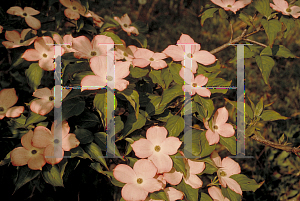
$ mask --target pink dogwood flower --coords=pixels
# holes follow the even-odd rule
[[[162,188],[162,183],[153,177],[157,174],[157,169],[154,164],[150,161],[145,159],[140,159],[134,164],[133,169],[129,166],[124,164],[120,164],[115,167],[113,171],[113,174],[116,179],[121,182],[126,183],[121,190],[121,194],[123,198],[127,201],[133,201],[144,200],[147,198],[148,194],[153,192],[158,191]]]
[[[34,45],[35,49],[27,49],[21,57],[28,61],[38,61],[39,65],[43,70],[48,71],[54,71],[54,50],[53,41],[51,37],[47,36],[42,36],[44,37],[37,38],[34,43]]]
[[[103,44],[114,44],[114,42],[111,38],[104,35],[96,35],[90,43],[90,41],[87,37],[83,36],[78,36],[80,37],[73,38],[73,48],[79,52],[77,52],[73,53],[75,57],[81,59],[79,58],[89,59],[91,69],[103,68],[107,68],[106,64],[107,60],[107,46]]]
[[[114,20],[118,22],[121,26],[121,27],[130,37],[131,33],[132,33],[136,35],[140,34],[139,33],[139,32],[136,27],[132,26],[128,26],[131,24],[131,21],[128,15],[126,14],[124,14],[121,18],[117,17],[114,17]]]
[[[184,55],[185,56],[192,59],[192,67],[188,66],[185,66],[186,67],[192,70],[193,73],[196,73],[198,67],[197,62],[204,65],[208,65],[212,64],[216,61],[216,57],[207,51],[205,50],[200,50],[200,44],[195,43],[193,39],[188,35],[184,34],[182,34],[180,38],[177,42],[177,44],[181,44],[183,45],[170,45],[162,52],[164,53],[175,61],[181,61],[181,62],[184,67]],[[195,45],[191,45],[191,53],[186,54],[185,51],[185,47],[183,44],[193,44]]]
[[[78,146],[79,146],[80,143],[76,137],[76,135],[72,133],[69,133],[70,129],[69,124],[65,121],[63,121],[61,126],[62,130],[62,139],[55,138],[54,133],[54,126],[56,126],[56,122],[53,122],[51,129],[51,131],[47,128],[43,126],[39,126],[34,129],[34,131],[32,141],[32,146],[40,148],[45,148],[44,153],[45,158],[46,162],[53,165],[58,163],[62,160],[64,155],[64,151],[69,151],[74,148]],[[55,156],[54,152],[56,151],[54,144],[59,145],[55,147],[62,150],[62,157],[56,158],[52,157]]]
[[[149,65],[156,70],[158,70],[167,67],[167,64],[163,59],[167,58],[165,54],[163,53],[154,53],[154,52],[147,49],[141,48],[139,48],[134,54],[133,65],[136,66],[143,68]]]
[[[211,158],[212,160],[218,168],[217,174],[219,179],[220,184],[225,188],[228,186],[230,189],[239,194],[242,195],[242,191],[240,185],[233,179],[229,177],[232,175],[233,175],[241,173],[241,169],[238,163],[236,162],[232,159],[228,157],[222,159],[222,162],[220,157],[216,151],[213,151],[211,155]]]
[[[184,194],[180,191],[172,187],[168,187],[164,189],[163,189],[169,201],[171,201],[182,200],[184,196]],[[156,199],[154,200],[148,197],[145,201],[165,201],[163,200],[156,200]]]
[[[212,197],[214,201],[231,201],[226,197],[224,197],[221,191],[221,189],[215,186],[211,186],[213,187],[208,188],[208,192],[211,197]]]
[[[62,39],[61,36],[57,34],[53,34],[53,40],[58,44],[65,44],[61,46],[64,48],[64,52],[67,53],[72,52],[76,52],[78,51],[72,48],[72,44],[73,38],[71,34],[67,35],[65,35]]]
[[[251,0],[237,0],[239,1],[231,0],[211,0],[213,3],[223,8],[223,9],[227,11],[231,11],[235,13],[242,8],[251,3]]]
[[[11,89],[2,89],[0,92],[0,120],[4,118],[5,116],[8,117],[18,117],[23,113],[25,108],[22,106],[17,106],[11,107],[16,104],[18,100],[15,89],[13,88],[9,88]]]
[[[126,45],[124,41],[122,41],[123,43],[123,45],[118,45],[116,46],[115,57],[116,60],[123,60],[130,61],[132,64],[132,62],[134,58],[134,54],[137,50],[139,48],[135,47],[137,46],[131,45],[127,47],[126,46]]]
[[[0,25],[0,32],[1,34],[3,30],[3,26]]]
[[[179,72],[179,74],[184,80],[184,73],[188,73],[192,74],[189,76],[193,78],[192,79],[191,81],[187,80],[185,80],[186,84],[191,85],[191,95],[195,95],[196,92],[199,96],[206,97],[210,97],[211,93],[209,89],[202,87],[203,86],[207,84],[208,80],[208,78],[201,74],[194,77],[193,73],[190,71],[185,71],[184,67],[183,66]],[[183,85],[182,88],[183,91],[185,91],[185,85]]]
[[[213,118],[212,127],[212,131],[209,127],[209,125],[207,121],[204,122],[205,128],[207,129],[206,134],[206,138],[209,143],[209,145],[212,145],[218,143],[220,138],[219,135],[223,136],[224,137],[232,137],[235,133],[235,131],[232,125],[228,123],[226,123],[228,119],[228,112],[226,108],[224,107],[222,107],[217,110]]]
[[[25,37],[31,30],[34,34],[38,33],[36,31],[29,28],[30,29],[26,29],[22,30],[21,35],[18,31],[12,30],[14,31],[6,31],[5,33],[5,37],[7,41],[3,41],[2,43],[5,47],[9,49],[10,48],[16,48],[22,46],[28,46],[32,44],[37,37],[38,36],[36,36],[25,41]]]
[[[82,91],[87,90],[92,90],[102,88],[106,86],[107,85],[107,81],[112,81],[113,77],[109,75],[108,77],[107,73],[107,67],[103,65],[104,66],[96,66],[92,65],[91,68],[95,75],[88,75],[84,77],[81,81]],[[130,62],[126,62],[118,61],[115,64],[115,82],[114,80],[115,89],[122,91],[126,89],[129,84],[129,82],[123,78],[127,77],[130,73],[129,69],[130,65]],[[112,74],[113,69],[110,69],[110,70]]]
[[[44,149],[39,148],[32,146],[33,131],[31,129],[29,132],[22,136],[21,141],[21,143],[23,147],[18,147],[12,150],[10,154],[12,165],[17,166],[23,166],[27,164],[30,169],[35,170],[42,170],[42,168],[46,163],[46,161],[43,154],[44,150]]]
[[[102,26],[104,23],[104,19],[102,18],[92,11],[88,11],[88,14],[84,16],[87,17],[92,17],[93,19],[93,23],[98,27],[102,27]]]
[[[75,0],[59,0],[62,5],[68,8],[64,10],[64,12],[65,16],[70,19],[77,20],[80,18],[80,15],[84,16],[85,14],[86,9],[77,1]]]
[[[31,16],[39,14],[40,12],[30,7],[25,7],[24,10],[20,7],[19,6],[15,6],[10,8],[7,11],[8,14],[15,15],[19,16],[24,18],[27,25],[36,30],[41,28],[41,24],[39,20]]]
[[[159,173],[168,172],[172,169],[173,162],[169,155],[173,155],[176,154],[178,149],[182,143],[178,138],[172,136],[167,138],[168,130],[164,127],[152,126],[147,130],[146,135],[146,139],[140,139],[131,144],[132,148],[134,151],[136,156],[140,158],[147,158],[152,161],[157,168]]]
[[[295,18],[298,18],[300,15],[300,7],[298,6],[289,6],[288,2],[284,0],[273,0],[274,4],[270,3],[270,7],[279,12],[282,12],[283,15],[291,15]]]

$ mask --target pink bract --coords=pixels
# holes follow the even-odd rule
[[[139,48],[134,54],[133,65],[136,66],[143,68],[149,65],[156,70],[158,70],[167,67],[167,64],[163,59],[167,58],[165,54],[163,53],[154,53],[154,52],[147,49],[141,48]]]
[[[235,13],[242,8],[251,3],[251,0],[241,0],[237,1],[233,0],[211,0],[213,3],[221,7],[225,10],[227,11],[231,11]]]
[[[33,136],[33,132],[31,129],[29,132],[22,136],[21,141],[23,147],[18,147],[12,150],[10,154],[11,158],[12,165],[17,166],[22,166],[28,164],[28,167],[33,170],[42,170],[42,168],[46,163],[46,161],[43,155],[43,153],[44,149],[42,149],[35,147],[31,145]]]
[[[192,66],[185,66],[187,68],[191,69],[193,73],[196,73],[198,67],[197,62],[204,65],[208,65],[212,64],[216,61],[216,57],[207,51],[203,50],[200,50],[200,44],[195,43],[193,39],[188,35],[184,34],[182,34],[180,38],[177,42],[177,45],[170,45],[162,52],[164,53],[175,61],[181,61],[181,64],[184,66],[184,58],[187,57],[192,59]],[[184,44],[190,44],[191,46],[191,53],[185,53],[185,48]]]
[[[115,19],[121,26],[124,31],[130,36],[131,34],[132,33],[136,35],[140,34],[139,33],[136,27],[132,26],[128,26],[131,24],[131,21],[128,15],[126,14],[124,14],[121,18],[117,17],[114,17],[114,21]]]
[[[61,36],[57,34],[53,34],[53,40],[58,44],[65,44],[61,46],[64,48],[64,52],[66,53],[73,52],[77,52],[77,50],[73,49],[72,46],[73,38],[71,34],[67,35],[65,35],[62,39]]]
[[[182,143],[178,138],[174,137],[167,137],[168,132],[165,127],[152,126],[147,130],[146,135],[146,139],[141,139],[135,142],[131,145],[137,157],[142,158],[147,158],[152,161],[157,168],[159,173],[168,172],[172,169],[173,162],[169,155],[173,155],[176,154],[178,149]]]
[[[235,192],[241,195],[242,195],[242,191],[240,185],[233,179],[229,177],[232,175],[241,173],[241,169],[238,163],[236,162],[232,159],[228,157],[222,159],[222,162],[220,157],[216,151],[213,151],[211,155],[211,158],[212,160],[218,168],[217,174],[219,179],[220,184],[225,188],[226,188],[227,184],[229,188]]]
[[[157,169],[154,164],[150,161],[145,159],[140,159],[134,164],[133,169],[129,166],[124,164],[120,164],[115,167],[113,171],[114,177],[119,181],[125,183],[125,185],[122,189],[121,193],[123,198],[127,201],[136,200],[145,200],[147,197],[149,192],[159,191],[162,187],[162,183],[157,180],[158,179],[152,178],[157,174]]]
[[[300,15],[300,7],[298,6],[289,6],[288,2],[284,0],[273,0],[274,4],[270,3],[270,7],[279,12],[282,12],[283,15],[291,15],[295,18],[298,18]]]
[[[40,89],[37,89],[33,94],[34,97],[39,98],[38,100],[34,100],[30,105],[30,108],[33,112],[43,116],[47,114],[53,109],[54,105],[54,88],[51,89],[51,90],[48,88],[44,88]]]
[[[7,48],[16,48],[22,46],[28,46],[32,44],[37,37],[38,36],[36,36],[25,41],[25,37],[31,30],[35,35],[36,33],[36,31],[29,28],[30,29],[26,29],[22,30],[21,35],[18,31],[12,30],[14,31],[6,31],[5,33],[5,37],[7,41],[3,41],[2,44]]]
[[[208,192],[211,197],[215,200],[222,201],[231,201],[226,197],[224,197],[221,191],[221,189],[215,186],[211,186],[213,187],[208,188]]]
[[[84,16],[85,14],[86,9],[77,1],[75,0],[59,0],[61,4],[68,8],[64,10],[64,12],[65,16],[69,18],[74,20],[78,20],[80,17],[80,15]]]
[[[31,16],[39,14],[40,12],[30,7],[25,7],[24,10],[20,7],[19,6],[15,6],[10,8],[7,11],[8,14],[20,16],[24,18],[27,25],[36,30],[41,28],[41,24],[39,20]]]
[[[4,118],[5,116],[8,117],[17,117],[21,115],[21,113],[23,113],[25,108],[22,106],[17,106],[11,107],[16,104],[18,100],[15,89],[13,88],[9,88],[11,89],[2,89],[0,92],[0,120]]]
[[[180,191],[172,187],[168,187],[164,189],[164,193],[165,192],[168,199],[170,201],[182,200],[184,196],[184,194]],[[148,197],[145,201],[165,201],[163,200],[156,200],[155,198],[155,200]]]
[[[228,112],[226,108],[224,107],[222,107],[217,110],[213,118],[212,127],[213,130],[210,129],[207,121],[204,122],[205,128],[209,130],[206,131],[206,137],[209,143],[209,145],[212,145],[218,143],[220,138],[219,135],[223,136],[224,137],[232,137],[235,133],[235,131],[232,125],[228,123],[226,123],[228,119]]]

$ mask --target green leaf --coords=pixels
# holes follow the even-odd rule
[[[288,117],[281,116],[280,114],[273,110],[264,110],[260,116],[263,121],[268,121],[283,120],[288,119]]]
[[[171,102],[172,100],[181,95],[184,95],[184,93],[182,89],[182,86],[177,84],[171,87],[172,88],[165,89],[162,95],[162,99],[160,104],[159,107],[159,108],[163,107],[161,108],[166,108],[167,104]]]
[[[251,119],[253,119],[254,116],[252,115],[254,115],[252,110],[250,106],[247,104],[245,104],[245,114]]]
[[[52,185],[53,186],[59,186],[64,187],[62,177],[59,170],[58,166],[56,165],[50,166],[52,165],[46,165],[43,171],[42,172],[43,177],[46,183],[48,183]]]
[[[56,29],[58,29],[60,25],[63,18],[63,16],[62,12],[57,12],[55,15],[55,19]]]
[[[282,27],[281,23],[276,19],[274,19],[267,21],[266,19],[262,19],[262,21],[261,22],[264,28],[269,40],[269,44],[271,48],[272,47],[275,39],[276,39],[277,35],[277,33],[281,31],[281,27]]]
[[[296,56],[288,49],[282,45],[274,45],[272,49],[268,46],[269,47],[264,48],[260,54],[262,56],[275,56],[287,58],[295,58]]]
[[[130,66],[130,75],[134,78],[140,78],[146,76],[149,72],[150,71],[146,68],[142,68],[134,67]]]
[[[105,174],[100,164],[101,163],[95,162],[93,163],[91,163],[90,167],[98,172],[98,173]]]
[[[253,126],[249,126],[245,131],[245,136],[248,137],[252,135],[255,131],[255,127]]]
[[[165,88],[168,88],[170,84],[173,80],[172,74],[170,73],[169,68],[164,68],[162,69],[162,73],[161,75],[163,80],[165,84]]]
[[[160,114],[164,112],[164,108],[160,107],[160,103],[162,99],[162,97],[154,95],[152,95],[152,94],[147,97],[150,98],[150,102],[147,104],[146,109],[146,113],[149,115],[147,116],[151,116],[155,114]]]
[[[219,8],[219,14],[221,18],[226,19],[228,18],[228,16],[223,8]]]
[[[63,121],[73,116],[77,116],[81,114],[84,110],[85,106],[85,102],[83,98],[73,98],[62,102],[62,121]]]
[[[221,187],[221,191],[224,196],[228,198],[229,198],[230,201],[241,201],[242,196],[236,193],[227,187],[228,188]]]
[[[134,131],[141,128],[145,125],[146,121],[146,118],[140,113],[139,112],[138,119],[134,116],[136,115],[132,113],[128,115],[127,118],[124,128],[122,132],[122,134],[119,138],[119,140],[122,139]]]
[[[226,87],[231,86],[231,82],[233,81],[227,81],[221,78],[211,78],[213,79],[209,79],[206,85],[208,87]],[[226,94],[228,90],[229,89],[208,89],[212,92],[210,93],[221,93]]]
[[[26,124],[23,126],[26,127],[31,124],[38,123],[43,121],[48,118],[44,116],[42,116],[31,111],[29,116],[26,121]]]
[[[233,155],[236,155],[236,138],[235,136],[229,137],[224,137],[220,135],[220,144],[224,145],[229,152]]]
[[[111,148],[110,149],[113,147],[107,147],[107,134],[104,132],[98,132],[94,134],[95,136],[95,141],[103,151],[108,151],[107,148]],[[116,145],[115,144],[113,145],[115,150],[115,155],[121,158],[122,158]],[[109,150],[110,153],[114,152],[112,151],[114,150]]]
[[[141,21],[136,21],[130,25],[133,26],[137,28],[140,34],[141,33],[147,33],[149,29],[148,26],[148,25]]]
[[[27,167],[29,166],[20,166],[22,167],[18,167],[18,174],[17,179],[15,183],[15,188],[14,192],[24,185],[38,176],[41,171],[37,170],[32,170]]]
[[[85,159],[91,159],[91,157],[79,146],[70,150],[71,154],[71,158],[77,157]]]
[[[195,189],[193,188],[189,185],[185,183],[183,179],[182,179],[181,183],[177,185],[177,189],[183,192],[185,195],[186,200],[191,201],[198,201],[198,189]]]
[[[135,90],[130,89],[126,89],[122,91],[118,91],[117,94],[121,94],[122,95],[129,101],[133,108],[134,108],[136,117],[138,116],[139,112],[139,95],[137,91]]]
[[[132,34],[130,37],[133,39],[137,40],[140,44],[142,47],[143,48],[147,48],[147,39],[145,35],[141,34],[140,34],[137,36],[136,36]]]
[[[239,18],[249,26],[253,26],[251,22],[252,17],[241,12],[240,11]]]
[[[215,150],[216,146],[216,144],[212,145],[209,145],[209,144],[206,138],[206,132],[208,131],[203,131],[200,136],[200,144],[201,150],[200,157],[204,157],[209,155]]]
[[[83,28],[81,29],[91,33],[92,34],[97,35],[97,31],[95,27],[89,24],[85,23]]]
[[[63,76],[62,75],[63,84],[66,85],[69,80],[73,79],[74,74],[91,70],[88,62],[77,61],[76,63],[69,63],[64,69]],[[65,60],[63,59],[64,62],[70,60]],[[70,61],[72,62],[72,60]]]
[[[295,22],[293,18],[285,17],[286,16],[281,16],[280,21],[281,22],[285,25],[286,29],[284,33],[284,37],[285,39],[288,35],[288,34],[292,28],[293,29],[295,26]]]
[[[92,132],[86,129],[76,129],[74,133],[76,136],[76,137],[80,142],[80,144],[86,144],[92,142],[94,140],[94,136],[93,136]]]
[[[205,163],[205,167],[204,171],[200,173],[201,175],[204,174],[212,174],[216,172],[217,172],[218,168],[217,168],[214,166],[208,163]]]
[[[211,8],[203,12],[203,13],[201,17],[201,25],[202,27],[206,19],[211,18],[215,15],[213,14],[219,9],[217,8]]]
[[[162,200],[169,201],[169,199],[168,199],[166,194],[164,190],[159,190],[161,191],[157,191],[149,194],[149,197],[154,200]]]
[[[183,157],[180,153],[176,153],[175,155],[170,155],[170,156],[173,161],[174,166],[175,170],[182,173],[186,176],[187,172],[186,173],[185,163]]]
[[[265,16],[267,18],[271,15],[272,11],[271,7],[270,9],[270,4],[269,0],[258,0],[260,1],[255,1],[254,6],[258,12]]]
[[[183,65],[172,63],[167,64],[169,65],[169,69],[172,75],[174,80],[177,84],[182,85],[184,84],[184,80],[179,74],[180,68],[181,70],[182,66]]]
[[[115,116],[115,134],[120,132],[124,127],[124,125],[123,121],[122,121],[120,116]]]
[[[180,139],[183,143],[185,137],[190,138],[192,138],[192,143],[189,143],[185,144],[184,150],[188,151],[186,152],[190,152],[195,156],[199,156],[201,151],[200,142],[201,144],[201,137],[202,131],[194,129],[191,129],[184,133],[184,136]]]
[[[28,80],[28,83],[33,90],[36,90],[41,83],[41,78],[42,80],[44,70],[37,64],[39,63],[32,63],[26,71],[25,69],[25,74]]]
[[[200,197],[201,195],[200,200],[201,201],[213,201],[211,197],[205,193],[201,192]]]
[[[166,124],[165,127],[168,131],[168,136],[172,136],[176,137],[180,135],[179,134],[184,130],[184,124],[185,126],[184,120],[181,116],[175,115],[168,119]]]
[[[112,40],[113,40],[115,44],[123,44],[122,41],[119,36],[115,34],[112,32],[103,32],[99,35],[104,35],[108,37],[112,38]]]
[[[151,70],[150,74],[149,72],[149,77],[152,79],[153,83],[157,83],[158,84],[163,88],[165,89],[165,87],[166,89],[165,84],[163,80],[161,70]]]
[[[213,100],[212,102],[212,100],[208,98],[204,98],[200,96],[198,94],[194,96],[194,101],[200,104],[203,108],[205,112],[205,117],[207,121],[211,116],[214,110]]]
[[[106,124],[106,110],[107,102],[106,104],[107,100],[107,94],[106,92],[104,93],[100,93],[96,94],[96,95],[93,102],[96,109],[98,109],[100,111],[102,120],[105,122],[105,126]]]
[[[259,102],[258,102],[255,108],[254,116],[255,115],[256,116],[260,116],[263,110],[264,106],[263,102],[263,98],[262,96]]]
[[[79,32],[80,32],[80,31],[84,26],[84,22],[83,17],[80,17],[76,22],[76,31]]]
[[[234,174],[236,175],[231,175],[230,178],[231,178],[238,182],[241,187],[242,191],[251,191],[255,192],[257,189],[261,187],[261,186],[264,182],[259,183],[261,184],[257,184],[257,182],[253,179],[248,178],[246,175],[240,174]]]
[[[84,147],[84,149],[91,157],[92,158],[99,162],[103,165],[108,169],[105,159],[103,157],[101,148],[96,144],[93,142],[89,144]]]
[[[100,122],[98,116],[88,110],[85,110],[83,113],[78,116],[78,122],[76,122],[76,125],[79,125],[81,129],[82,128],[89,128],[97,126]]]
[[[268,81],[270,73],[275,64],[274,60],[270,57],[266,56],[256,56],[255,59],[257,64],[259,68],[262,73],[262,77],[263,77],[265,83],[268,84]]]

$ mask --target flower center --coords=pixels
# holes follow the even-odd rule
[[[71,48],[71,46],[69,45],[65,46],[68,48]]]
[[[24,41],[25,40],[20,40],[20,43],[23,43]]]
[[[32,150],[31,152],[32,154],[36,154],[38,152],[36,150]]]
[[[223,171],[221,171],[220,174],[220,176],[224,177],[224,176],[228,175]]]
[[[227,7],[232,7],[232,5],[227,5]]]
[[[218,128],[217,124],[216,126],[215,124],[213,127],[214,130],[217,130]]]
[[[126,58],[128,55],[125,51],[123,54]]]
[[[4,107],[0,107],[0,112],[3,112],[5,110]]]
[[[74,5],[72,8],[73,10],[77,10],[77,9]]]
[[[54,96],[50,96],[49,99],[49,101],[53,101],[54,100]]]
[[[109,81],[112,81],[113,79],[113,77],[112,76],[108,76],[105,78]]]
[[[56,138],[54,141],[55,144],[58,144],[59,142],[58,138],[57,140]]]
[[[143,179],[142,178],[138,178],[137,181],[138,184],[142,184],[143,183]]]
[[[44,58],[47,58],[47,54],[45,52],[43,55]]]
[[[154,61],[154,59],[152,57],[148,60],[153,61]]]
[[[193,87],[197,87],[197,83],[193,83],[192,85]]]
[[[129,26],[126,24],[123,25],[125,28]]]
[[[161,147],[157,145],[157,147],[156,145],[154,149],[157,153],[158,152],[161,150]]]
[[[292,11],[289,7],[288,9],[287,7],[286,12],[291,12]]]
[[[192,54],[190,53],[188,53],[187,56],[188,58],[192,58]]]
[[[97,53],[94,51],[93,50],[90,54],[92,55],[90,56],[96,56]]]
[[[27,13],[24,12],[23,15],[25,18],[27,15]]]

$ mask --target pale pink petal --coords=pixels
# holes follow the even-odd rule
[[[158,179],[150,178],[146,178],[148,179],[143,179],[143,184],[142,182],[141,186],[145,191],[149,192],[160,191],[158,190],[162,189],[162,183],[157,180]]]
[[[148,60],[151,58],[153,58],[154,54],[155,53],[147,49],[141,48],[140,48],[134,53],[134,57],[137,58],[142,58]]]
[[[78,20],[80,18],[80,14],[77,12],[69,8],[68,8],[64,10],[64,13],[67,18],[74,20]]]
[[[73,48],[78,51],[86,55],[90,55],[90,54],[92,50],[92,46],[90,40],[85,36],[78,36],[80,37],[73,38]],[[74,55],[77,59],[76,54],[78,53],[75,53]]]
[[[213,151],[210,157],[211,157],[211,159],[215,164],[217,167],[222,167],[221,157],[219,155],[217,151]]]
[[[28,167],[33,170],[42,170],[42,168],[46,163],[46,161],[43,155],[39,154],[36,153],[36,154],[31,157],[28,161]]]
[[[93,50],[97,51],[100,55],[106,55],[107,53],[107,45],[104,44],[114,44],[114,41],[110,37],[103,35],[96,35],[92,41],[92,44]]]
[[[233,5],[235,2],[235,0],[223,0],[223,3],[226,5]]]
[[[4,114],[0,114],[0,120],[1,120],[7,115]]]
[[[14,88],[10,88],[8,89],[2,89],[0,92],[0,105],[5,107],[8,108],[9,108],[14,105],[18,100],[18,96],[17,98],[16,92]]]
[[[73,49],[77,51],[75,53],[74,51],[74,57],[78,58],[79,60],[81,58],[88,59],[92,57],[90,54],[86,54],[81,52],[77,52],[79,51],[75,49]]]
[[[185,54],[183,49],[181,47],[174,45],[170,45],[162,52],[164,53],[168,56],[172,58],[175,61],[182,61],[184,58],[184,54]]]
[[[168,172],[172,169],[173,163],[172,159],[167,155],[159,152],[154,152],[148,159],[152,161],[157,168],[158,169],[158,173]]]
[[[132,168],[127,165],[123,164],[118,164],[113,170],[113,174],[115,178],[119,181],[123,183],[136,183],[137,178],[135,173]]]
[[[179,140],[180,139],[176,137],[172,137],[172,136],[167,138],[161,143],[160,147],[161,145],[161,152],[168,155],[172,155],[176,154],[178,149],[181,145],[183,143]]]
[[[64,138],[69,134],[70,128],[67,121],[66,120],[62,121],[62,125],[59,129],[63,130],[61,131],[62,133],[62,138]],[[56,128],[58,127],[56,119],[52,124],[51,128],[51,132],[52,136],[56,135],[54,133]]]
[[[182,200],[184,196],[184,194],[180,191],[172,187],[168,187],[164,189],[165,192],[169,200],[170,201]]]
[[[53,165],[58,163],[63,159],[64,153],[63,149],[59,146],[54,146],[54,144],[51,144],[47,146],[44,151],[44,155],[46,162]],[[58,150],[59,151],[63,154],[60,157],[54,158],[56,152],[57,154]]]
[[[41,28],[41,24],[39,20],[31,16],[27,16],[26,18],[25,16],[25,20],[29,27],[30,26],[32,28],[37,30]]]
[[[149,128],[146,132],[146,137],[154,146],[157,145],[161,145],[161,143],[165,140],[168,133],[167,129],[165,127],[153,126]]]
[[[16,107],[12,107],[7,110],[6,115],[8,117],[18,117],[23,113],[25,108],[22,106],[14,106]]]
[[[28,150],[30,150],[34,147],[31,145],[33,136],[33,132],[31,129],[29,132],[22,136],[21,141],[22,146]]]
[[[45,58],[47,59],[41,58],[43,59],[40,59],[38,63],[39,63],[39,65],[43,70],[48,71],[54,71],[55,69],[54,63],[54,59],[52,58]]]
[[[54,102],[52,101],[50,102],[49,100],[41,99],[37,99],[39,100],[34,100],[30,105],[30,109],[34,112],[43,116],[47,114],[52,110],[54,106]]]
[[[229,177],[234,174],[239,174],[241,171],[240,165],[232,159],[228,157],[227,157],[222,160],[222,171],[223,169],[226,173],[228,177]]]
[[[36,40],[34,44],[35,49],[40,53],[42,53],[40,54],[46,53],[48,52],[50,48],[47,44],[47,42],[48,42],[52,41],[52,45],[53,43],[52,39],[48,36],[43,36],[45,37],[40,37],[37,39]]]
[[[115,82],[115,89],[118,89],[116,90],[122,91],[126,89],[129,84],[130,83],[126,80],[122,79],[116,79]]]
[[[69,0],[59,0],[61,4],[65,6],[66,7],[71,7],[72,5],[71,1]]]
[[[121,23],[124,24],[130,25],[131,23],[131,21],[127,13],[125,14],[121,17]]]
[[[157,171],[157,169],[152,162],[146,159],[140,159],[135,163],[133,167],[133,171],[135,172],[137,177],[140,178],[144,179],[152,178],[156,175]]]
[[[196,189],[202,187],[203,183],[201,179],[196,175],[192,174],[189,174],[187,178],[183,177],[186,184],[190,185],[192,188]]]
[[[212,54],[210,52],[203,50],[199,50],[201,51],[198,51],[193,54],[193,58],[191,58],[201,64],[205,65],[209,65],[214,63],[216,61],[216,57]]]
[[[284,0],[274,0],[272,1],[276,4],[275,5],[279,7],[280,9],[285,10],[288,8],[288,2]]]
[[[169,183],[173,185],[177,185],[181,182],[183,174],[184,173],[178,172],[174,169],[176,168],[172,168],[171,171],[163,174],[164,179]]]
[[[64,43],[62,37],[61,36],[57,34],[53,34],[53,40],[58,44],[63,44]]]
[[[186,34],[182,34],[177,42],[177,44],[195,44],[195,42],[190,36]]]
[[[31,154],[29,150],[28,150],[23,147],[18,147],[14,149],[13,149],[10,154],[11,160],[12,165],[17,166],[22,166],[27,164],[29,159],[30,159]]]
[[[90,61],[90,65],[91,69],[94,73],[94,74],[99,76],[103,78],[106,78],[107,70],[107,57],[103,55],[104,56],[96,56],[91,58]]]
[[[133,150],[134,151],[136,156],[140,158],[146,158],[152,155],[154,151],[154,147],[152,143],[149,140],[141,138],[141,139],[138,140],[131,144],[131,146]]]
[[[239,194],[242,195],[242,191],[240,186],[234,179],[225,177],[222,177],[223,181],[224,179],[226,183],[230,189]]]
[[[203,162],[199,162],[193,161],[189,159],[187,161],[188,163],[190,174],[198,174],[202,172],[205,168],[205,163]]]
[[[34,49],[27,49],[22,56],[22,58],[28,61],[37,61],[43,58],[41,53]]]
[[[279,12],[283,11],[280,9],[282,8],[280,8],[277,6],[271,3],[270,2],[270,7]]]
[[[116,79],[120,78],[124,78],[128,76],[130,73],[129,69],[130,67],[130,62],[124,62],[118,61],[120,62],[116,62],[115,65],[115,77]]]
[[[298,6],[293,6],[289,8],[293,11],[291,11],[291,15],[295,18],[298,18],[300,15],[300,7]]]
[[[28,46],[32,44],[35,40],[35,39],[39,37],[37,36],[36,36],[32,38],[27,40],[22,43],[23,46]]]
[[[137,58],[139,59],[133,59],[133,62],[132,60],[133,65],[139,67],[143,68],[147,66],[151,63],[150,61],[142,58]]]
[[[122,23],[119,17],[114,17],[115,22],[116,20],[121,26]]]
[[[40,148],[44,148],[51,144],[53,144],[54,138],[54,137],[51,133],[51,131],[47,128],[43,126],[39,126],[34,129],[34,133],[32,139],[32,145],[35,147]]]
[[[7,11],[7,13],[13,15],[22,16],[24,11],[23,10],[21,7],[17,6],[12,6],[14,7],[10,7]]]
[[[197,86],[205,86],[203,85],[207,84],[208,80],[208,78],[201,74],[197,76],[196,76],[194,80],[195,83],[197,83]]]
[[[192,60],[192,69],[190,65],[185,65],[185,61],[183,59],[181,62],[182,66],[192,70],[192,73],[195,74],[197,72],[198,66],[197,62],[194,60]]]
[[[102,88],[106,86],[106,78],[105,80],[98,76],[94,75],[88,75],[84,77],[81,81],[82,91],[87,90],[92,90]]]
[[[46,88],[38,89],[33,93],[34,98],[35,97],[44,99],[49,100],[49,98],[52,94],[50,89],[45,87]]]
[[[22,46],[20,45],[19,45],[13,42],[9,41],[3,41],[2,43],[7,49],[12,48],[16,48]]]
[[[156,61],[152,61],[150,64],[150,66],[154,68],[156,70],[162,69],[168,66],[166,62],[163,60],[160,60]]]
[[[148,194],[148,192],[143,189],[140,184],[134,183],[128,183],[122,188],[121,193],[122,197],[126,200],[131,201],[140,201],[145,200]]]
[[[14,42],[18,42],[17,43],[20,41],[21,37],[20,33],[14,30],[12,31],[7,31],[5,32],[5,36],[6,40]]]
[[[195,91],[199,96],[206,97],[210,97],[211,93],[211,91],[209,89],[205,88],[192,88],[192,90],[196,90]]]
[[[218,133],[216,132],[214,132],[209,129],[208,131],[207,129],[205,136],[206,134],[206,138],[209,143],[209,145],[212,145],[218,143],[220,138]]]
[[[163,60],[163,59],[167,58],[166,54],[162,53],[154,53],[152,57],[155,61],[159,60]]]
[[[140,34],[139,33],[138,29],[136,27],[132,26],[131,26],[127,28],[127,29],[123,27],[125,26],[122,26],[123,30],[126,31],[129,36],[131,35],[131,33],[135,34],[136,35]]]
[[[246,6],[244,2],[242,1],[237,1],[233,4],[232,8],[236,11]]]
[[[63,147],[64,151],[70,151],[70,149],[72,149],[78,146],[79,146],[80,143],[78,139],[77,139],[75,134],[68,134],[67,136],[63,138],[62,145],[62,149]]]
[[[40,13],[39,11],[34,9],[30,7],[25,7],[24,10],[28,15],[36,15]]]
[[[235,133],[235,131],[232,125],[227,123],[225,124],[219,125],[218,127],[217,134],[218,132],[221,136],[226,137],[232,137]]]
[[[214,116],[215,121],[218,126],[226,123],[228,119],[228,112],[226,108],[224,107],[220,108],[216,111],[216,112]]]
[[[193,78],[190,80],[186,80],[184,81],[188,84],[190,84],[194,82],[194,75],[191,70],[191,69],[183,67],[182,67],[179,72],[179,74],[183,80],[185,77],[185,73],[187,74],[191,74],[187,76],[189,77]]]
[[[222,0],[211,0],[213,3],[221,7],[225,7],[228,6],[224,4]]]
[[[224,199],[224,197],[221,191],[221,189],[215,186],[211,186],[213,187],[208,188],[208,192],[211,197],[215,200],[218,200],[223,201]]]

